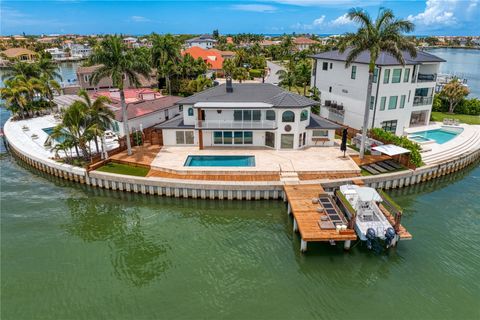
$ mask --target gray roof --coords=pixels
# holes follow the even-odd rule
[[[313,100],[305,97],[285,90],[275,85],[264,83],[233,83],[233,92],[226,92],[226,85],[224,84],[211,88],[181,100],[176,103],[179,104],[194,104],[198,102],[250,102],[265,103],[273,105],[274,107],[287,108],[300,108],[315,105],[319,105],[319,102]]]
[[[414,59],[407,51],[402,51],[405,62],[406,65],[410,65],[419,64],[427,62],[443,62],[447,61],[436,56],[426,52],[418,50],[417,55]],[[351,49],[346,49],[342,54],[337,50],[329,51],[313,55],[312,58],[316,59],[320,59],[340,61],[346,61],[347,56]],[[396,58],[394,58],[391,54],[382,51],[376,61],[376,65],[383,65],[387,66],[392,65],[400,65]],[[356,63],[365,64],[369,64],[370,58],[370,53],[368,50],[364,50],[354,61]]]
[[[187,129],[194,129],[194,125],[185,125],[183,120],[183,116],[178,116],[155,126],[153,127],[160,129],[176,129],[180,128]]]
[[[311,113],[310,116],[310,122],[306,129],[339,129],[343,127],[315,114]]]
[[[186,40],[187,43],[194,42],[216,42],[218,41],[214,39],[213,36],[206,34]]]

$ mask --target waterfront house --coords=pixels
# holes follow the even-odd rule
[[[65,58],[66,57],[66,53],[58,48],[48,48],[44,51],[50,54],[53,60],[60,60]]]
[[[205,147],[264,147],[281,150],[301,149],[308,146],[334,146],[334,131],[341,127],[317,115],[311,113],[311,107],[319,103],[271,84],[234,83],[230,80],[225,84],[214,87],[176,102],[181,107],[182,115],[155,127],[163,132],[163,144],[167,146],[198,146],[201,150]]]
[[[213,36],[206,34],[200,36],[192,38],[193,39],[186,40],[186,44],[187,48],[195,47],[200,47],[204,49],[209,49],[214,47],[217,42],[218,41],[213,38]]]
[[[381,52],[376,62],[372,95],[370,100],[369,127],[380,127],[401,136],[408,127],[428,125],[430,117],[438,70],[441,62],[446,61],[436,56],[419,50],[415,58],[404,52],[405,67],[401,65],[391,54]],[[349,67],[345,69],[345,62],[348,54],[348,50],[343,53],[336,50],[317,54],[313,56],[314,62],[312,70],[312,84],[319,89],[322,98],[321,115],[336,122],[358,129],[362,129],[368,80],[368,65],[370,58],[369,51],[362,52]]]
[[[10,48],[0,52],[0,55],[10,60],[17,60],[27,62],[31,62],[35,60],[37,58],[38,54],[35,52],[31,50],[24,48]]]

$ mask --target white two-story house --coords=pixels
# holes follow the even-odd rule
[[[176,103],[181,106],[183,116],[175,118],[156,126],[163,134],[163,144],[167,146],[197,146],[201,149],[208,147],[264,147],[281,150],[301,149],[308,146],[333,146],[335,132],[340,126],[310,112],[311,106],[319,103],[312,100],[270,84],[251,83],[247,84],[232,84],[231,79],[225,84],[214,87],[181,100]]]
[[[216,45],[217,41],[213,36],[206,34],[186,40],[186,46],[187,48],[196,47],[194,46],[199,47],[205,49],[210,49],[212,48]]]
[[[372,93],[370,100],[369,128],[380,127],[401,136],[406,128],[414,126],[428,125],[430,117],[438,70],[441,62],[446,60],[425,52],[419,51],[414,59],[407,52],[403,53],[405,66],[401,65],[392,55],[384,52],[380,53],[376,63]],[[371,56],[368,51],[362,52],[348,68],[344,67],[348,52],[348,48],[343,54],[336,50],[313,55],[314,62],[312,70],[312,85],[318,88],[321,94],[321,116],[356,129],[362,129],[368,81],[368,64]]]

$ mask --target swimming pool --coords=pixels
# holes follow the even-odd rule
[[[211,156],[188,156],[184,166],[195,167],[251,167],[255,166],[255,156],[219,156],[213,155]]]
[[[43,128],[42,130],[50,136],[53,132],[54,131],[54,127],[49,127],[47,128]],[[60,143],[61,143],[65,141],[65,138],[63,137],[59,137],[54,140]]]
[[[464,130],[461,128],[441,128],[439,129],[429,130],[418,132],[413,133],[408,136],[408,138],[416,142],[423,143],[433,141],[439,144],[442,144],[447,142],[454,138]]]

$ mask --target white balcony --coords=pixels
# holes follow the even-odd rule
[[[275,121],[267,120],[244,121],[224,120],[197,120],[195,126],[196,129],[267,129],[269,130],[278,128]]]
[[[433,101],[433,97],[416,96],[414,97],[413,106],[430,105],[431,105]]]

